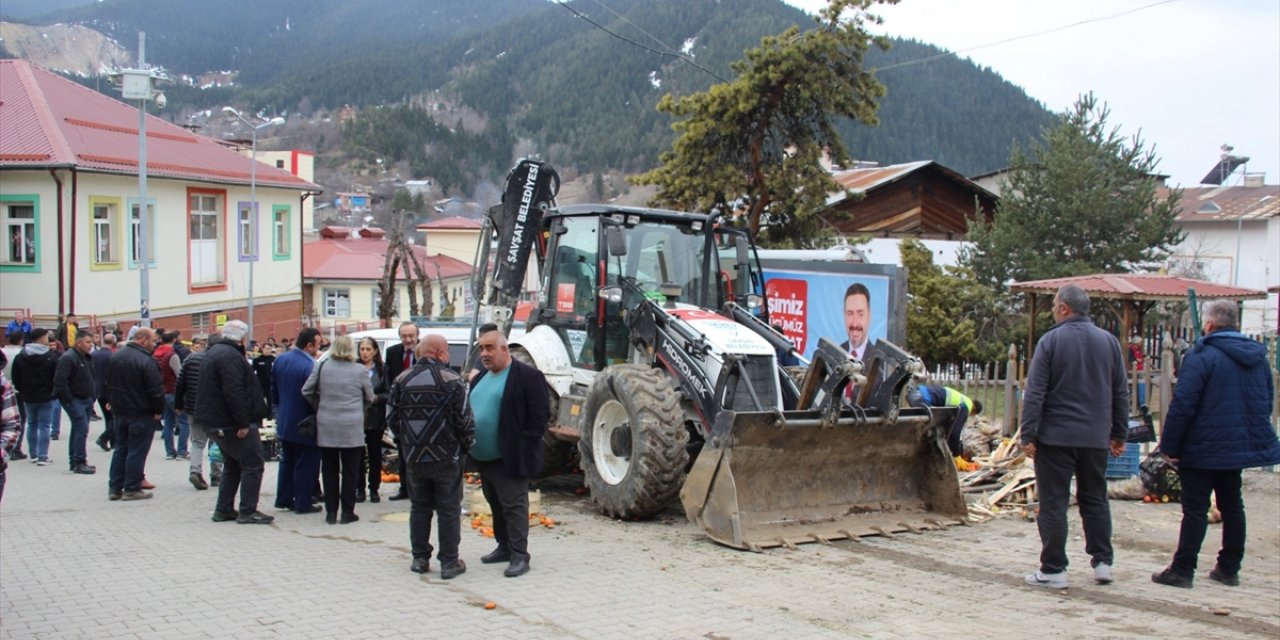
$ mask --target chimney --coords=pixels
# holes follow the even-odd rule
[[[1265,186],[1265,172],[1251,172],[1244,175],[1244,187],[1261,187]]]

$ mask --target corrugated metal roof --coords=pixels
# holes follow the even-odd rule
[[[843,189],[857,193],[865,193],[903,178],[925,167],[934,166],[946,176],[965,186],[991,198],[998,199],[996,195],[990,192],[972,180],[932,160],[925,160],[908,163],[879,167],[855,169],[834,173],[832,177]],[[844,199],[846,194],[842,191],[828,195],[827,204],[832,205]]]
[[[417,225],[416,228],[420,230],[445,229],[481,229],[483,225],[480,221],[460,216],[449,217]]]
[[[0,60],[0,168],[25,168],[74,167],[86,171],[132,175],[138,172],[138,108],[94,91],[22,60]],[[226,184],[249,185],[253,160],[228,149],[212,139],[194,134],[157,117],[147,115],[147,174],[152,177]],[[256,169],[256,182],[262,186],[322,192],[320,186],[261,162]]]
[[[1059,288],[1068,284],[1075,284],[1085,290],[1091,297],[1144,300],[1169,300],[1186,298],[1189,289],[1194,288],[1199,299],[1266,299],[1266,291],[1229,286],[1187,278],[1155,274],[1093,274],[1089,275],[1013,283],[1010,287],[1011,292],[1022,293],[1055,294]]]
[[[377,280],[382,278],[389,242],[384,238],[322,238],[304,243],[303,278],[309,280],[320,279],[343,280]],[[451,278],[470,275],[473,270],[471,265],[451,257],[440,254],[428,256],[425,247],[413,246],[412,250],[416,258],[422,263],[425,273],[431,278]],[[401,265],[401,278],[409,278],[408,265]]]
[[[1229,187],[1200,187],[1183,189],[1177,218],[1181,221],[1228,221],[1262,219],[1280,216],[1280,185],[1265,185],[1256,187],[1237,186]],[[1158,193],[1162,197],[1167,197],[1169,189],[1163,189]]]

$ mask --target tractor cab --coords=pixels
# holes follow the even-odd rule
[[[599,371],[610,364],[635,361],[626,317],[647,298],[669,309],[686,308],[719,309],[736,290],[721,274],[720,255],[705,227],[710,223],[709,216],[657,210],[590,205],[564,207],[548,214],[544,220],[547,242],[542,273],[542,294],[529,323],[549,325],[564,339],[573,367]],[[730,265],[729,269],[735,273],[741,270]]]

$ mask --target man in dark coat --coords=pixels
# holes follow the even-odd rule
[[[314,411],[301,393],[302,387],[310,375],[319,354],[321,335],[316,328],[303,328],[293,347],[276,359],[271,369],[273,401],[276,408],[277,437],[282,445],[278,472],[278,482],[274,507],[281,509],[290,509],[299,514],[320,512],[321,508],[313,503],[313,491],[320,474],[320,451],[315,438],[298,433],[297,424]]]
[[[1052,309],[1056,324],[1038,341],[1028,374],[1021,419],[1021,444],[1024,452],[1033,459],[1037,490],[1042,501],[1037,523],[1042,545],[1040,569],[1024,578],[1030,586],[1061,589],[1067,587],[1067,512],[1069,507],[1071,478],[1075,476],[1078,508],[1084,532],[1086,553],[1090,555],[1096,583],[1110,584],[1114,553],[1111,543],[1112,526],[1105,477],[1108,449],[1114,457],[1124,452],[1127,435],[1128,388],[1120,345],[1117,338],[1093,324],[1089,317],[1090,301],[1086,292],[1077,285],[1065,285],[1056,293]]]
[[[528,480],[540,469],[542,461],[542,439],[550,419],[549,390],[544,375],[535,368],[512,359],[506,338],[502,332],[494,330],[479,336],[478,347],[484,370],[472,380],[469,399],[475,425],[475,442],[468,452],[480,469],[483,494],[491,509],[497,548],[480,559],[485,564],[508,562],[504,576],[515,577],[527,573],[531,565],[527,547],[529,506],[528,501]]]
[[[114,430],[112,424],[113,415],[108,406],[109,402],[106,393],[106,371],[112,356],[117,352],[118,337],[111,333],[107,333],[103,338],[103,346],[91,353],[95,379],[95,394],[104,419],[104,431],[96,440],[96,445],[104,451],[110,451],[114,437]]]
[[[1246,539],[1246,520],[1241,489],[1242,469],[1280,464],[1280,443],[1270,422],[1276,395],[1265,346],[1239,333],[1236,302],[1216,301],[1207,306],[1204,322],[1205,335],[1186,356],[1161,434],[1160,448],[1177,466],[1181,483],[1182,521],[1178,545],[1171,566],[1151,577],[1155,583],[1187,588],[1192,587],[1197,560],[1206,531],[1210,492],[1215,495],[1222,518],[1222,547],[1208,578],[1230,586],[1238,586]]]
[[[241,524],[270,524],[274,518],[257,510],[265,463],[259,432],[260,421],[266,417],[266,406],[259,385],[245,356],[243,341],[249,326],[242,321],[234,320],[223,326],[221,340],[208,349],[201,365],[194,411],[211,439],[218,444],[223,456],[224,470],[212,519],[216,523],[234,519]],[[238,490],[240,511],[233,507]]]
[[[13,385],[19,395],[19,400],[26,405],[28,452],[38,465],[44,465],[50,462],[48,455],[49,440],[54,438],[52,431],[60,411],[54,392],[54,376],[60,354],[49,346],[50,332],[43,328],[32,329],[30,341],[15,358],[11,369]]]
[[[419,337],[419,329],[414,323],[405,321],[398,328],[400,343],[388,347],[386,355],[386,379],[388,386],[393,385],[402,372],[409,370],[416,361],[415,351]],[[403,456],[399,456],[398,472],[402,480],[400,487],[396,493],[388,497],[389,500],[402,500],[408,498],[407,485],[403,480],[406,476],[406,463]],[[396,440],[398,447],[403,448],[397,429],[393,422],[391,427],[392,433]]]
[[[106,391],[112,413],[115,432],[113,456],[109,471],[109,500],[138,500],[151,498],[153,494],[143,491],[145,461],[165,407],[165,401],[160,373],[151,356],[155,343],[155,334],[150,328],[140,327],[133,335],[130,341],[112,356],[106,372]]]
[[[77,337],[73,347],[59,359],[54,379],[54,387],[62,408],[70,416],[71,426],[68,442],[69,469],[74,473],[88,475],[96,472],[96,468],[88,463],[86,448],[91,411],[96,398],[94,368],[90,353],[93,346],[93,336],[83,331]]]

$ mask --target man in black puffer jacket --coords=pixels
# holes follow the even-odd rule
[[[12,383],[17,391],[20,400],[26,406],[28,451],[37,464],[42,466],[49,463],[48,448],[55,417],[60,410],[54,391],[54,376],[60,354],[49,346],[50,331],[41,327],[31,331],[31,338],[15,358],[12,367]]]
[[[131,340],[111,357],[106,372],[106,392],[114,420],[115,442],[109,474],[109,500],[138,500],[151,498],[152,494],[142,490],[145,461],[165,407],[163,388],[159,370],[150,356],[156,342],[153,329],[143,327],[137,329]]]
[[[216,342],[220,340],[220,334],[215,334],[207,339],[197,335],[193,340],[193,349],[190,355],[184,359],[175,387],[175,412],[188,418],[190,441],[189,481],[198,490],[205,490],[210,486],[220,486],[223,465],[210,459],[210,481],[206,482],[203,476],[203,462],[208,443],[208,435],[201,420],[195,413],[200,376],[200,372],[209,342]]]
[[[201,367],[194,411],[210,438],[218,444],[224,459],[223,475],[212,520],[217,523],[233,519],[242,524],[270,524],[275,518],[256,510],[265,464],[258,428],[260,421],[266,417],[267,409],[259,384],[245,356],[243,340],[249,328],[244,322],[236,320],[227,323],[222,330],[222,339],[208,348]],[[238,489],[240,494],[240,511],[236,511],[232,506]]]

